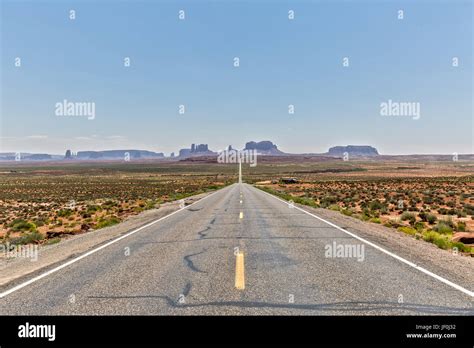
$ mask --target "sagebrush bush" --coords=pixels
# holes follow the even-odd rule
[[[40,232],[35,231],[24,234],[23,236],[11,239],[11,244],[16,244],[18,245],[35,243],[45,238],[44,237]]]
[[[416,221],[416,216],[412,213],[406,211],[404,212],[403,212],[400,218],[402,221],[406,221],[408,220],[410,224],[414,224]]]
[[[435,231],[439,233],[444,234],[452,233],[453,230],[452,227],[451,227],[443,221],[441,221],[432,229]]]
[[[106,218],[100,218],[95,227],[97,229],[108,227],[116,224],[120,223],[121,220],[117,217],[113,216]]]

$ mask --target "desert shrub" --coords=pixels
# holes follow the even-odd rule
[[[397,228],[401,226],[401,225],[398,221],[392,220],[387,220],[387,222],[385,222],[384,226],[392,228]]]
[[[370,218],[371,217],[365,214],[358,214],[356,217],[363,221],[368,221]]]
[[[456,209],[454,213],[454,215],[455,215],[459,218],[465,217],[467,216],[466,212],[463,211],[459,209]]]
[[[147,209],[151,209],[155,208],[156,204],[154,201],[150,200],[148,201],[147,202],[145,208],[145,209],[149,210]]]
[[[340,209],[339,205],[335,204],[333,204],[329,206],[328,209],[335,211],[339,211]]]
[[[29,222],[25,220],[20,219],[16,219],[12,221],[9,226],[10,227],[12,231],[16,232],[35,231],[36,229],[36,225],[33,223]]]
[[[381,222],[380,218],[376,217],[372,218],[369,220],[369,221],[373,223],[376,223],[380,224]]]
[[[376,210],[378,211],[372,211],[372,213],[370,215],[374,217],[379,218],[380,216],[380,211]]]
[[[39,227],[44,226],[44,225],[49,223],[48,219],[47,218],[39,217],[41,218],[37,218],[33,220],[33,223],[37,226],[35,227]]]
[[[343,209],[341,210],[342,214],[343,214],[347,216],[351,216],[353,213],[354,212],[350,209]]]
[[[455,223],[454,222],[451,218],[451,217],[446,218],[448,219],[441,220],[438,222],[444,223],[444,224],[449,226],[449,227],[453,228],[455,227]]]
[[[419,222],[415,222],[414,227],[416,230],[420,231],[424,229],[425,227],[425,226],[424,222],[418,221]]]
[[[426,216],[426,220],[429,224],[433,224],[437,221],[437,217],[435,215],[431,214],[427,214]]]
[[[438,212],[440,215],[444,215],[448,214],[448,210],[445,208],[440,208],[439,207]]]
[[[447,237],[440,234],[434,231],[428,231],[423,234],[423,239],[428,242],[432,243],[436,245],[440,248],[443,249],[449,249],[452,245],[452,244],[447,238]]]
[[[437,221],[437,217],[433,214],[427,214],[427,221],[429,224],[433,224]]]
[[[474,215],[474,206],[472,205],[466,204],[464,207],[464,212],[465,210],[466,214],[470,215]]]
[[[314,207],[318,207],[318,206],[314,200],[310,198],[302,197],[292,197],[290,194],[290,201],[291,199],[296,203],[306,205]]]
[[[410,224],[414,224],[416,220],[416,216],[412,213],[406,211],[404,212],[403,212],[400,218],[402,221],[406,221],[408,220]]]
[[[398,230],[407,234],[411,235],[415,235],[417,231],[413,228],[412,227],[402,226],[403,227],[399,227]]]
[[[14,238],[11,240],[11,244],[17,244],[15,245],[25,244],[29,244],[37,242],[43,239],[44,237],[42,234],[36,231],[31,232],[27,233],[20,237]]]
[[[86,211],[88,214],[92,214],[102,209],[101,208],[101,207],[97,205],[88,205],[86,209]]]
[[[456,229],[457,231],[461,231],[462,232],[466,231],[466,223],[462,221],[459,221],[457,224]]]
[[[448,240],[442,237],[438,237],[440,238],[437,238],[432,242],[440,248],[445,250],[449,248],[450,246],[450,244]]]
[[[108,200],[102,204],[102,207],[105,208],[110,208],[116,206],[117,206],[117,202],[115,202],[111,200]]]
[[[426,197],[423,197],[423,202],[428,205],[433,203],[433,201],[432,197],[428,196],[424,196]]]
[[[427,220],[427,213],[423,211],[418,214],[418,215],[421,220],[426,222]]]
[[[113,216],[106,218],[100,218],[95,227],[97,229],[99,229],[110,226],[120,223],[120,219],[118,217]]]
[[[321,199],[321,206],[324,207],[324,208],[337,203],[337,197],[333,196],[326,196]]]
[[[432,242],[431,243],[436,239],[439,238],[439,234],[436,232],[432,231],[428,231],[423,234],[423,239],[428,242]]]
[[[58,237],[57,237],[47,240],[45,244],[47,245],[56,244],[60,242],[62,240]]]
[[[375,211],[375,210],[379,210],[385,207],[384,206],[379,200],[373,200],[369,205],[370,210]]]
[[[72,215],[73,211],[70,209],[62,209],[58,211],[57,214],[58,217],[68,217]]]
[[[452,242],[451,244],[451,248],[457,247],[458,251],[465,252],[471,252],[471,247],[468,246],[461,242]]]
[[[442,234],[447,234],[452,232],[453,231],[452,227],[451,227],[443,221],[441,221],[432,229],[435,231]]]

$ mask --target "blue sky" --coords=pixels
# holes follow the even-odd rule
[[[246,141],[271,140],[286,152],[323,152],[333,145],[362,144],[374,145],[383,154],[444,153],[473,153],[473,63],[472,59],[473,19],[472,1],[151,1],[1,1],[1,112],[0,151],[64,153],[68,147],[74,151],[137,148],[169,153],[194,143],[208,143],[211,149],[218,150],[230,144],[241,149]],[[76,102],[95,102],[96,115],[93,121],[83,117],[59,117],[55,115],[55,104],[65,99]],[[380,115],[380,104],[389,100],[420,103],[421,115],[418,120],[408,117],[385,117]],[[131,57],[131,67],[123,67],[123,57]],[[233,57],[240,57],[240,68],[233,67]],[[295,20],[288,20],[288,10],[295,10]],[[452,67],[452,57],[459,57],[459,67]],[[70,9],[76,10],[76,20],[69,20]],[[178,12],[185,9],[186,20],[179,20]],[[295,105],[295,114],[288,114],[288,104]],[[178,114],[179,104],[185,105],[185,115]],[[404,10],[404,20],[397,19],[399,9]],[[15,67],[15,57],[21,57],[21,67]],[[349,67],[343,67],[343,57],[349,57]]]

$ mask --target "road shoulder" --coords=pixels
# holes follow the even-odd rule
[[[101,229],[72,236],[63,239],[60,243],[51,245],[40,246],[38,249],[38,256],[36,259],[32,258],[9,258],[0,260],[0,290],[3,290],[30,277],[35,276],[43,272],[53,268],[64,262],[79,256],[131,231],[158,219],[162,218],[180,209],[180,201],[176,201],[162,204],[159,208],[148,210],[137,215],[129,217],[119,224]],[[211,191],[184,198],[185,204],[189,205],[211,194],[216,191]]]
[[[374,223],[365,222],[349,216],[346,216],[336,211],[320,208],[314,208],[303,205],[296,204],[301,208],[330,222],[391,252],[461,286],[472,291],[472,279],[474,279],[474,258],[467,256],[456,254],[449,250],[444,250],[439,248],[433,244],[415,238],[397,230]]]

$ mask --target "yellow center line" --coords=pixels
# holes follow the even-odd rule
[[[244,290],[245,288],[244,260],[244,256],[243,252],[238,252],[236,255],[236,264],[235,283],[235,287],[240,290]]]
[[[241,211],[239,215],[239,219],[243,219],[243,212]]]

